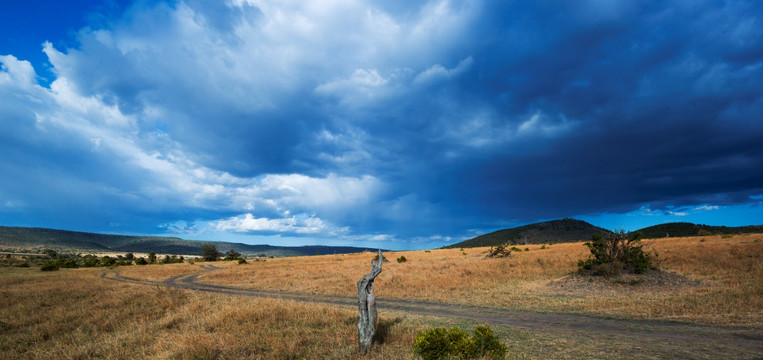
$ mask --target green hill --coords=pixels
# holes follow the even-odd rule
[[[212,244],[216,246],[218,250],[224,253],[230,250],[234,250],[246,256],[265,254],[267,256],[295,256],[329,254],[353,253],[365,251],[376,251],[376,249],[340,246],[309,246],[293,247],[262,245],[252,245],[237,243],[209,241],[187,240],[175,237],[133,236],[102,234],[41,228],[9,227],[0,226],[0,251],[17,251],[21,250],[32,251],[48,248],[59,251],[82,252],[131,252],[146,253],[153,252],[161,254],[192,255],[199,255],[203,245]]]
[[[763,225],[735,227],[719,226],[713,226],[701,224],[696,224],[685,222],[673,222],[647,227],[640,230],[643,238],[685,237],[689,236],[712,235],[734,234],[753,233],[763,233]]]
[[[444,247],[447,248],[462,248],[492,246],[509,243],[514,244],[532,244],[555,243],[585,241],[590,240],[594,233],[608,233],[608,230],[594,226],[584,221],[568,218],[531,224],[518,227],[500,230],[486,234],[461,242]]]

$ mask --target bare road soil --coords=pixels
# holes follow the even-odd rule
[[[542,332],[582,333],[604,339],[611,338],[626,338],[647,343],[671,342],[673,346],[697,347],[702,344],[740,350],[738,355],[745,354],[742,358],[763,359],[763,329],[744,327],[702,325],[674,322],[646,320],[619,319],[588,315],[559,313],[545,313],[509,310],[497,308],[396,299],[377,299],[377,305],[380,310],[397,311],[423,315],[471,320],[496,326],[517,328]],[[357,299],[352,297],[330,296],[290,292],[242,289],[197,282],[199,275],[220,269],[212,265],[201,265],[203,272],[173,276],[161,282],[146,281],[122,276],[114,269],[103,273],[103,278],[117,281],[156,286],[160,285],[194,291],[259,298],[272,298],[319,304],[353,307],[357,306]],[[736,359],[736,355],[726,354]]]

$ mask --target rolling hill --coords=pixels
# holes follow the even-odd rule
[[[187,240],[175,237],[133,236],[90,233],[41,228],[11,227],[0,226],[0,250],[11,251],[17,251],[21,249],[31,250],[48,248],[60,251],[83,252],[133,252],[144,253],[153,252],[161,254],[194,255],[200,254],[203,245],[212,244],[216,246],[218,250],[224,253],[230,250],[234,250],[246,256],[265,254],[267,256],[295,256],[329,254],[355,253],[365,251],[376,251],[376,249],[341,246],[307,246],[293,247],[262,245],[252,245],[237,243],[209,241]]]
[[[508,229],[503,229],[444,247],[445,248],[461,248],[493,246],[504,244],[534,244],[588,241],[594,233],[606,234],[612,232],[583,221],[570,218],[536,223]],[[758,233],[763,233],[763,225],[735,227],[702,225],[684,222],[675,222],[652,226],[637,230],[641,232],[643,238],[685,237],[689,236]]]
[[[593,233],[609,233],[610,231],[595,226],[584,221],[568,218],[531,224],[518,227],[500,230],[486,234],[461,242],[444,247],[447,248],[462,248],[492,246],[509,243],[516,244],[532,244],[555,243],[585,241],[590,240]]]
[[[752,233],[763,233],[763,225],[735,227],[719,226],[713,226],[701,224],[696,224],[685,222],[673,222],[647,227],[640,230],[643,238],[685,237],[686,236],[711,235],[737,234]]]

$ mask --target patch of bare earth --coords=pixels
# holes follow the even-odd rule
[[[586,296],[593,294],[612,294],[634,292],[664,292],[668,291],[672,292],[694,288],[701,286],[699,282],[677,273],[666,270],[660,271],[649,271],[643,274],[635,274],[625,273],[610,277],[573,274],[552,280],[547,283],[546,287],[551,291],[571,296],[577,295]]]

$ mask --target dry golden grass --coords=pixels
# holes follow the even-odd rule
[[[192,263],[185,262],[187,263],[165,264],[140,265],[124,266],[116,268],[120,275],[129,278],[138,280],[160,282],[174,276],[195,273],[203,270],[198,262]]]
[[[356,359],[357,314],[354,310],[276,300],[254,299],[188,292],[176,289],[128,284],[101,279],[97,269],[82,269],[53,272],[3,268],[0,274],[0,359],[136,359],[140,358],[163,359]],[[375,346],[371,358],[411,358],[410,348],[417,329],[411,322],[382,316],[380,320],[384,344]]]
[[[103,268],[67,269],[45,273],[33,268],[0,268],[0,359],[130,359],[141,358],[164,359],[356,359],[357,311],[353,309],[284,301],[198,293],[153,285],[149,286],[101,279]],[[664,259],[663,266],[678,275],[667,276],[664,284],[650,284],[651,277],[636,285],[607,280],[590,282],[568,275],[576,270],[576,260],[588,256],[583,244],[555,244],[542,251],[538,245],[505,259],[485,259],[481,249],[443,250],[385,253],[389,261],[375,283],[378,297],[430,300],[531,310],[577,312],[761,327],[763,307],[763,235],[741,235],[730,238],[706,237],[650,240],[645,242]],[[697,347],[658,339],[634,341],[632,337],[611,335],[603,341],[586,333],[529,331],[500,327],[495,332],[510,346],[509,358],[716,358],[720,356],[755,359],[757,348],[718,344]],[[231,262],[216,262],[223,269],[203,275],[200,280],[234,286],[354,296],[356,281],[370,269],[371,252],[363,254],[274,259],[242,265]],[[411,348],[416,332],[426,327],[447,325],[474,326],[470,322],[432,318],[384,311],[379,322],[382,342],[374,345],[370,359],[415,359]],[[170,277],[197,272],[207,263],[118,267],[121,276],[158,282]],[[403,254],[409,261],[399,264],[394,260]]]
[[[457,249],[384,253],[388,261],[376,282],[377,295],[382,297],[468,304],[537,311],[575,312],[604,315],[722,324],[763,326],[763,234],[753,234],[723,238],[719,236],[645,240],[648,249],[656,251],[667,273],[657,285],[648,277],[637,279],[595,279],[589,286],[586,281],[573,278],[572,286],[560,287],[577,270],[576,261],[588,257],[588,250],[582,243],[554,244],[541,249],[542,245],[528,245],[529,251],[515,252],[507,259],[485,259],[485,249]],[[293,291],[316,294],[355,296],[355,284],[369,269],[373,253],[273,259],[250,264],[217,263],[225,269],[200,276],[201,282],[253,289]],[[399,264],[394,260],[403,254],[409,261]]]

